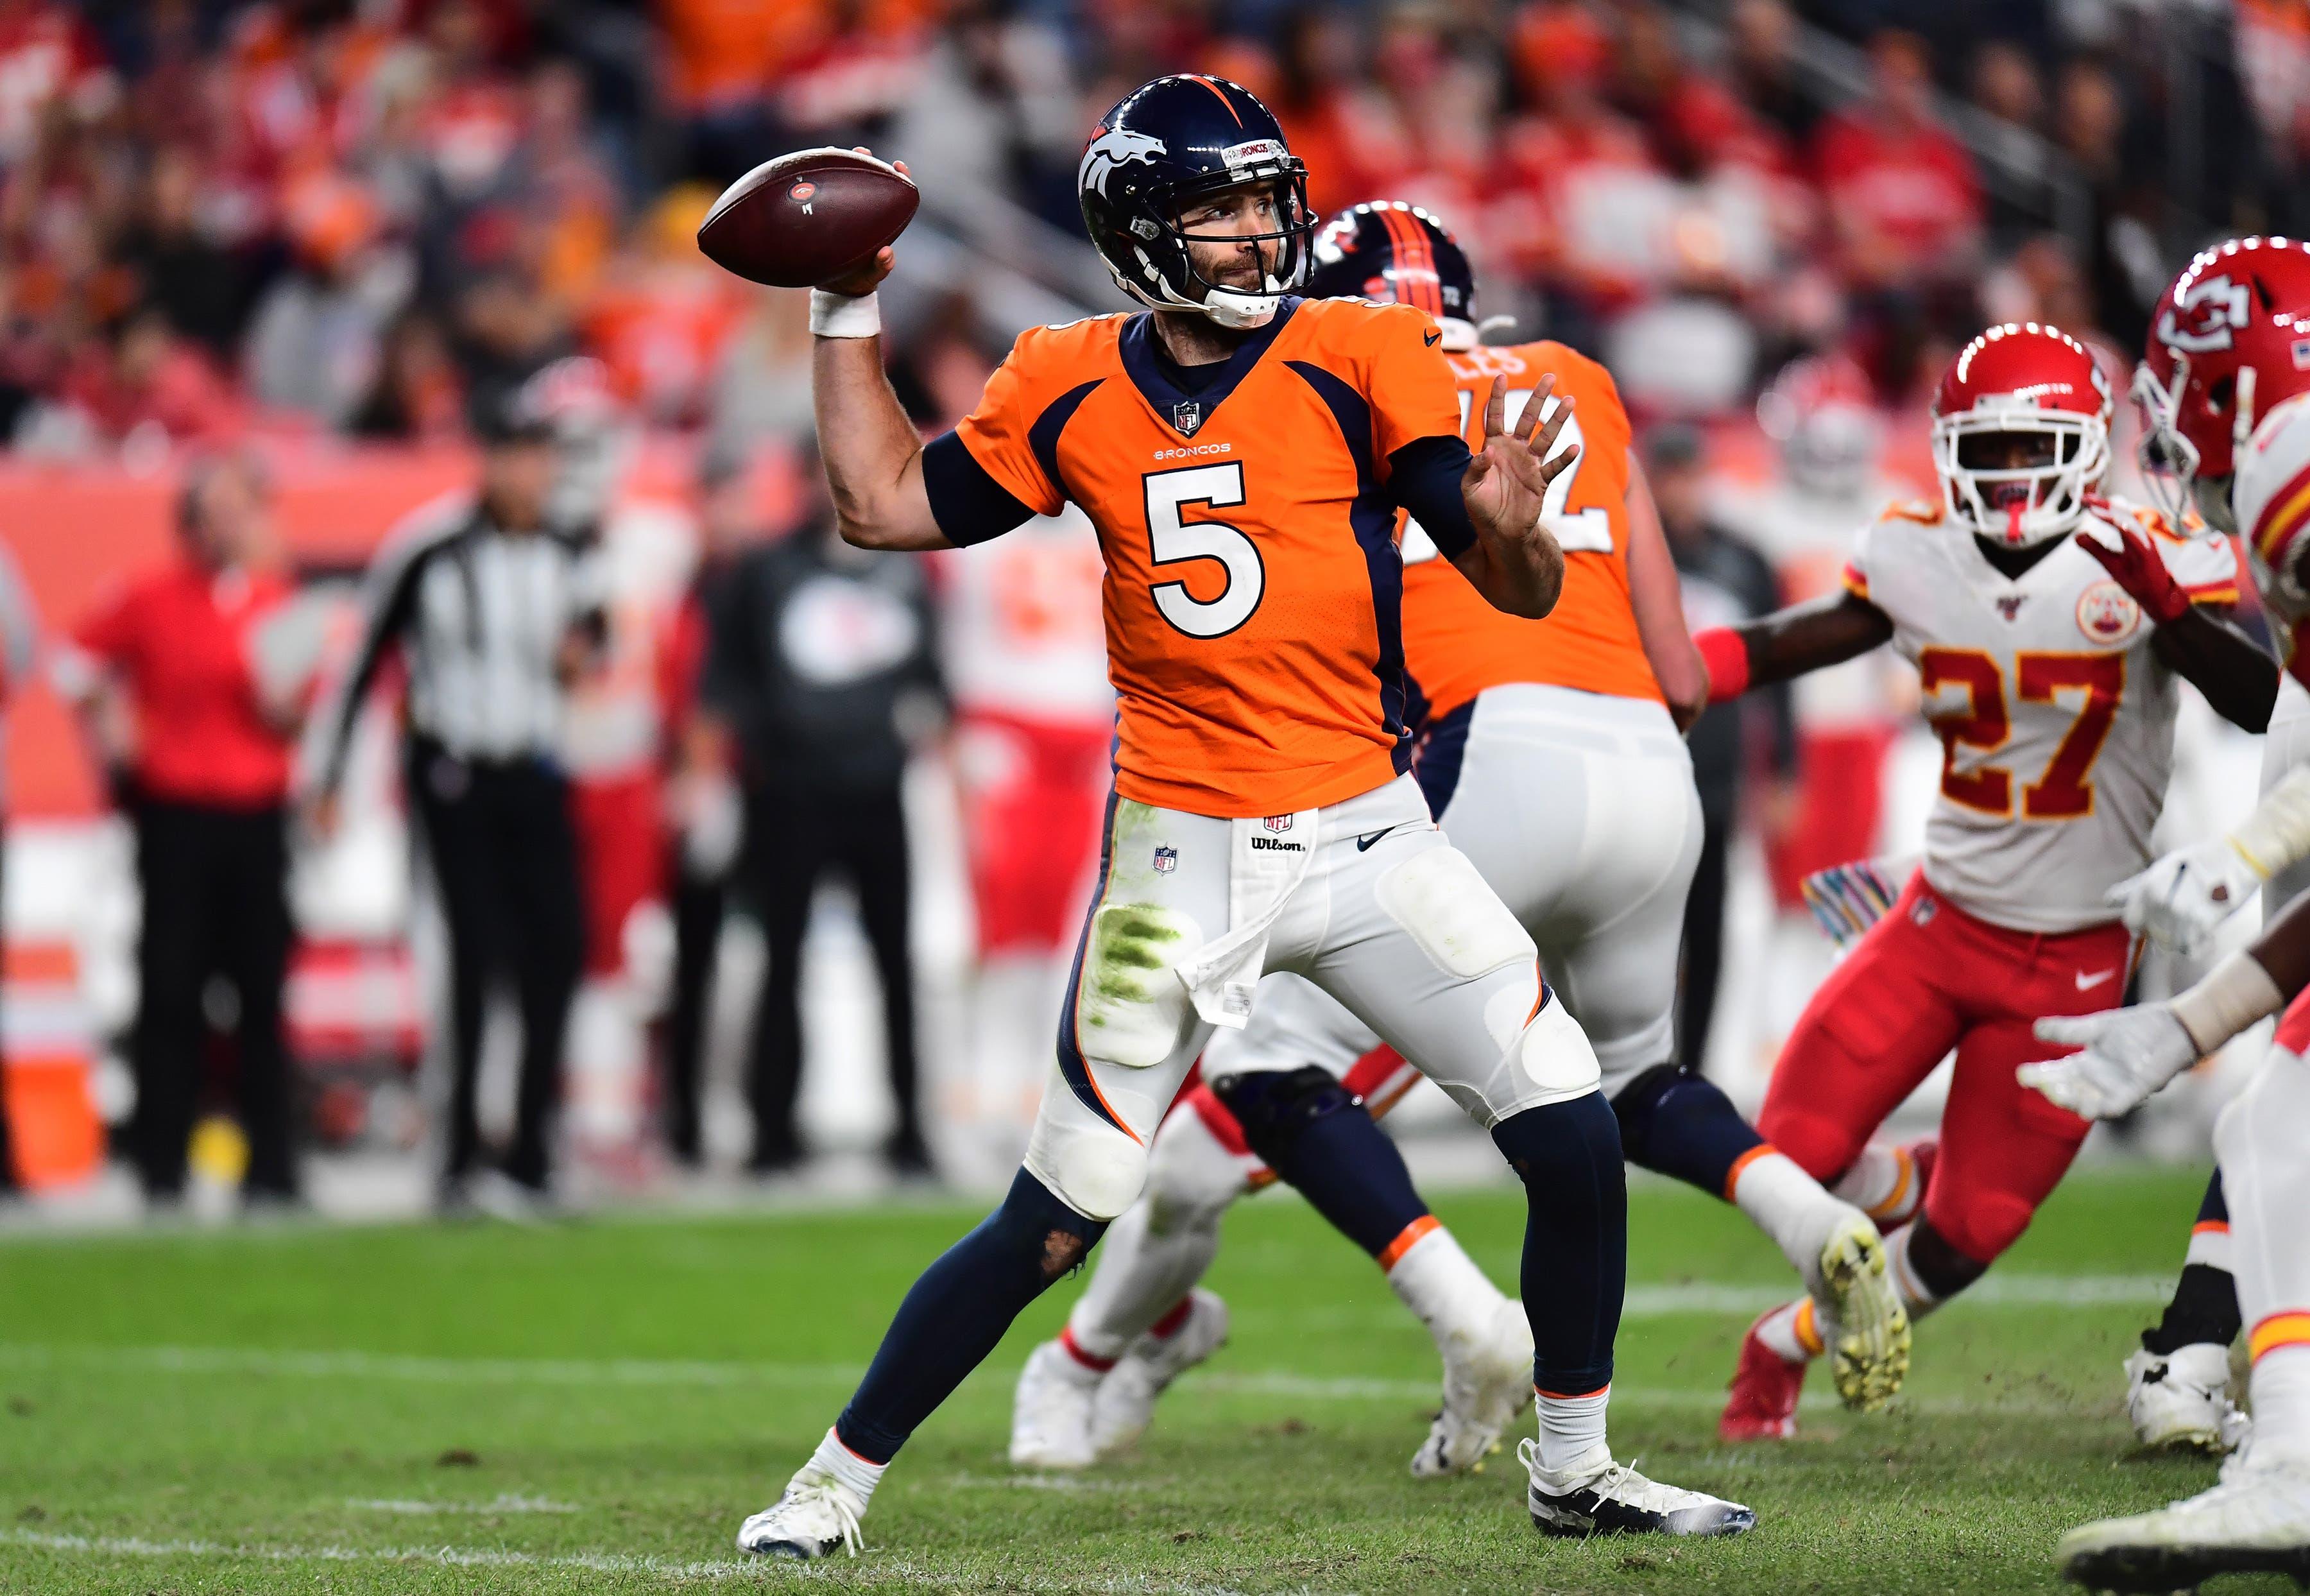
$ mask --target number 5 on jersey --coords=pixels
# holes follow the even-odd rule
[[[1264,567],[1253,540],[1234,525],[1211,519],[1185,520],[1181,511],[1189,507],[1224,508],[1246,503],[1243,468],[1237,461],[1146,474],[1143,482],[1151,559],[1157,568],[1214,560],[1224,569],[1226,584],[1215,597],[1197,600],[1189,591],[1185,577],[1152,583],[1151,590],[1159,612],[1177,630],[1199,638],[1216,638],[1232,632],[1248,620],[1264,597]]]

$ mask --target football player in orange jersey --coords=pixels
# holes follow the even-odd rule
[[[1395,516],[1408,509],[1463,577],[1497,607],[1537,618],[1556,602],[1564,558],[1540,515],[1569,456],[1549,453],[1570,411],[1507,427],[1503,384],[1489,393],[1481,452],[1470,450],[1436,321],[1415,308],[1292,298],[1314,228],[1299,163],[1265,106],[1233,82],[1190,74],[1155,80],[1117,103],[1092,135],[1078,172],[1089,235],[1124,291],[1149,309],[1026,332],[956,431],[922,445],[883,377],[873,292],[892,256],[813,294],[814,389],[822,454],[845,537],[871,548],[931,549],[984,542],[1072,499],[1093,523],[1107,565],[1104,606],[1119,715],[1116,790],[1097,894],[1026,1164],[995,1212],[929,1268],[907,1297],[854,1399],[778,1501],[740,1529],[744,1550],[809,1559],[858,1542],[858,1521],[888,1462],[1038,1294],[1079,1262],[1145,1184],[1149,1141],[1215,1027],[1242,1028],[1264,973],[1289,969],[1329,992],[1425,1069],[1489,1128],[1529,1193],[1524,1271],[1542,1419],[1526,1497],[1535,1525],[1551,1533],[1731,1534],[1754,1524],[1748,1508],[1651,1481],[1611,1459],[1604,1418],[1625,1271],[1626,1193],[1619,1136],[1587,1040],[1540,977],[1534,941],[1436,827],[1408,768]]]
[[[1706,680],[1684,625],[1672,559],[1629,450],[1630,428],[1608,373],[1560,343],[1481,344],[1468,259],[1448,230],[1425,210],[1384,202],[1343,212],[1317,234],[1308,291],[1418,305],[1437,316],[1475,442],[1473,400],[1499,377],[1517,410],[1546,377],[1577,404],[1578,464],[1551,482],[1543,518],[1567,552],[1564,594],[1544,622],[1491,611],[1445,565],[1423,527],[1404,527],[1406,670],[1430,710],[1413,767],[1439,822],[1535,938],[1547,973],[1592,1040],[1628,1158],[1736,1202],[1771,1236],[1845,1326],[1838,1372],[1848,1401],[1873,1407],[1895,1392],[1905,1371],[1908,1332],[1873,1224],[1764,1142],[1717,1087],[1673,1062],[1672,1019],[1683,906],[1701,843],[1698,800],[1679,727],[1698,712]],[[1164,1123],[1151,1151],[1149,1191],[1106,1239],[1093,1278],[1061,1336],[1031,1356],[1014,1401],[1013,1462],[1078,1468],[1134,1440],[1169,1381],[1215,1349],[1226,1329],[1225,1304],[1196,1284],[1217,1255],[1220,1219],[1236,1200],[1281,1177],[1371,1254],[1434,1338],[1445,1368],[1442,1408],[1411,1468],[1420,1478],[1459,1472],[1481,1460],[1530,1396],[1524,1320],[1427,1210],[1393,1144],[1373,1123],[1417,1078],[1411,1067],[1340,1005],[1296,975],[1268,976],[1251,1026],[1213,1037],[1199,1083]]]

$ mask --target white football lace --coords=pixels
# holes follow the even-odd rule
[[[1616,1498],[1629,1505],[1654,1511],[1668,1512],[1705,1500],[1701,1494],[1654,1481],[1637,1471],[1638,1459],[1624,1463],[1616,1461],[1580,1488],[1603,1497],[1622,1491]],[[1529,1471],[1538,1471],[1538,1442],[1527,1437],[1519,1443],[1517,1455]]]
[[[797,1482],[788,1486],[787,1499],[798,1508],[818,1503],[830,1510],[839,1529],[841,1540],[848,1555],[855,1557],[863,1548],[863,1535],[857,1515],[849,1506],[838,1484],[829,1479],[824,1481]]]

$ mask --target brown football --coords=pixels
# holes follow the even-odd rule
[[[921,195],[914,183],[887,162],[847,150],[822,147],[790,153],[758,166],[722,193],[698,230],[699,246],[707,257],[736,275],[761,284],[789,288],[823,284],[864,264],[904,230],[916,211]]]

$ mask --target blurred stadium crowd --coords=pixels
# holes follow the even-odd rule
[[[647,962],[617,911],[658,905],[665,967],[618,1011],[638,1058],[696,1049],[699,928],[724,909],[685,735],[692,577],[767,546],[817,551],[804,296],[749,288],[703,261],[693,231],[720,186],[771,153],[858,142],[909,161],[926,195],[889,300],[894,381],[926,430],[966,412],[1019,325],[1114,308],[1073,210],[1082,137],[1122,89],[1171,69],[1230,75],[1269,100],[1309,166],[1318,210],[1386,196],[1433,208],[1469,246],[1489,312],[1604,359],[1641,428],[1698,624],[1833,582],[1848,533],[1890,496],[1934,491],[1922,417],[1929,386],[1956,347],[1988,321],[2048,319],[2093,343],[2122,390],[2149,308],[2179,259],[2208,235],[2310,224],[2310,13],[2288,0],[1429,0],[1346,4],[1242,0],[1081,4],[1064,0],[0,0],[0,415],[10,503],[51,507],[8,529],[51,636],[87,626],[90,583],[47,577],[79,511],[111,481],[177,484],[187,459],[254,449],[299,507],[287,542],[308,585],[356,571],[398,514],[465,481],[476,423],[567,356],[599,361],[629,478],[604,527],[616,691],[578,694],[579,728],[650,771],[576,756],[581,854],[644,860],[589,901],[589,973]],[[874,965],[909,988],[906,948],[952,928],[968,995],[889,1006],[894,1028],[968,1037],[976,1085],[932,1092],[932,1117],[965,1106],[1007,1136],[1032,1100],[1095,832],[1106,745],[1093,550],[1063,525],[939,567],[929,593],[803,615],[803,652],[901,670],[929,713],[876,713],[955,795],[896,821],[897,770],[865,772],[886,823],[966,859],[928,932],[890,919],[887,849],[827,820],[778,875],[757,859],[739,896],[767,930],[774,996],[752,1051],[760,1115],[765,1054],[798,1061],[800,919],[823,862],[853,881]],[[1868,854],[1904,828],[1885,792],[1904,702],[1884,672],[1858,661],[1728,731],[1705,759],[1718,886],[1696,892],[1703,942],[1721,929],[1727,837],[1756,833],[1780,905],[1805,870]],[[361,863],[303,863],[291,1049],[310,1062],[326,970],[405,945],[404,905],[347,912]],[[763,769],[742,807],[791,823],[799,800]],[[926,1158],[902,1088],[892,1158],[912,1170]],[[751,705],[760,736],[799,735],[794,704]],[[794,665],[778,691],[815,693],[851,667]],[[678,1154],[699,1150],[677,1080],[667,1122]],[[1707,982],[1685,1019],[1690,1052],[1706,1052]],[[1727,1047],[1768,1054],[1769,1014]],[[801,1149],[773,1139],[752,1161],[779,1170]],[[126,1033],[134,985],[95,1024]],[[318,1126],[357,1141],[353,1110]]]

